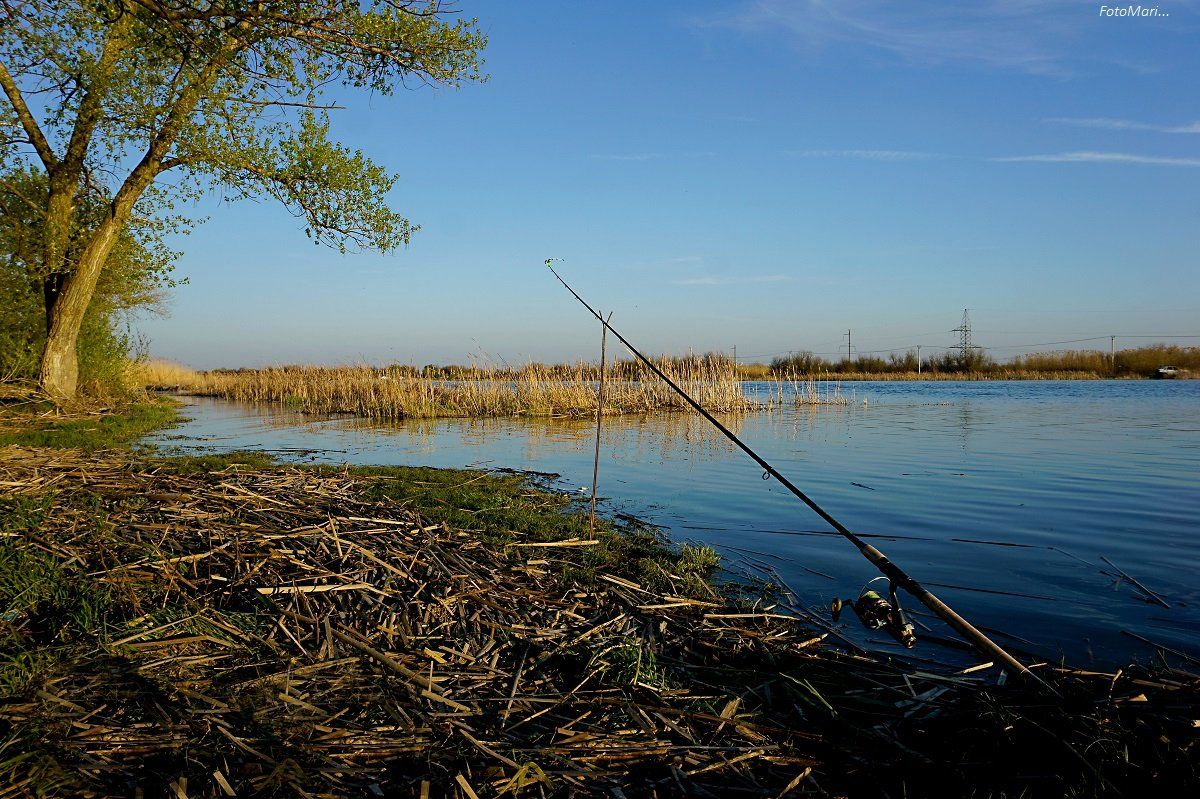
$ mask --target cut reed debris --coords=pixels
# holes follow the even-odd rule
[[[1115,675],[1042,668],[1067,699],[1061,705],[1013,686],[996,686],[994,668],[940,676],[897,661],[834,649],[818,628],[748,587],[696,585],[681,572],[715,565],[705,552],[682,553],[653,579],[624,559],[596,562],[598,546],[579,546],[587,521],[582,509],[559,548],[510,545],[554,542],[543,524],[468,532],[443,521],[484,517],[467,508],[430,518],[451,496],[434,481],[344,470],[206,465],[101,452],[0,449],[0,601],[0,650],[0,795],[342,796],[346,795],[565,796],[780,795],[802,793],[1096,796],[1118,787],[1150,793],[1197,785],[1198,677],[1183,671],[1132,669]],[[527,488],[528,502],[557,515],[560,503]],[[478,476],[448,473],[466,491],[483,492]],[[605,523],[597,537],[622,536]]]

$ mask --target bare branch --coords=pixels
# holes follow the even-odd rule
[[[228,99],[227,102],[266,107],[290,107],[319,110],[345,110],[346,106],[335,104],[329,104],[311,103],[276,100],[257,100],[233,97]]]
[[[10,194],[20,200],[34,212],[38,218],[44,213],[44,207],[25,195],[18,187],[8,180],[4,178],[0,178],[0,185],[7,189]]]

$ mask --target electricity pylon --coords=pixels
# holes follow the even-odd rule
[[[970,363],[974,360],[974,355],[975,351],[983,348],[973,345],[971,321],[969,315],[969,309],[964,309],[962,319],[960,326],[950,331],[959,333],[960,341],[959,345],[953,349],[959,349],[961,362],[965,364]]]

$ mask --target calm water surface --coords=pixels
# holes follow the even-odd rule
[[[1003,632],[998,642],[1036,655],[1086,665],[1113,665],[1151,657],[1155,648],[1122,632],[1127,630],[1200,659],[1200,529],[1200,381],[859,383],[852,385],[860,404],[758,413],[725,420],[741,437],[851,529],[880,536],[871,541],[974,623]],[[807,605],[827,608],[831,598],[853,596],[876,572],[856,551],[774,481],[762,481],[758,467],[694,415],[608,418],[602,444],[600,495],[611,510],[633,513],[668,528],[674,538],[712,543],[736,564],[774,567]],[[188,399],[190,422],[148,440],[189,450],[265,449],[289,460],[363,464],[505,467],[559,473],[564,491],[591,485],[592,423],[513,419],[420,421],[395,425],[366,424],[356,419],[307,417],[272,407],[238,405],[210,399]],[[1100,558],[1105,557],[1168,601],[1170,609],[1151,603]],[[924,644],[917,652],[957,663],[968,656]],[[949,633],[918,606],[914,615],[938,635]],[[889,644],[847,624],[845,632],[879,647]]]

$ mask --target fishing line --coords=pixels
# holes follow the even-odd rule
[[[544,264],[569,293],[581,304],[639,360],[695,410],[763,469],[766,477],[773,477],[851,543],[896,586],[902,588],[936,614],[984,655],[997,661],[1010,673],[1029,676],[1052,691],[1054,690],[1014,657],[984,634],[891,561],[880,551],[847,528],[746,444],[679,386],[652,361],[626,339],[564,280],[547,260]]]

